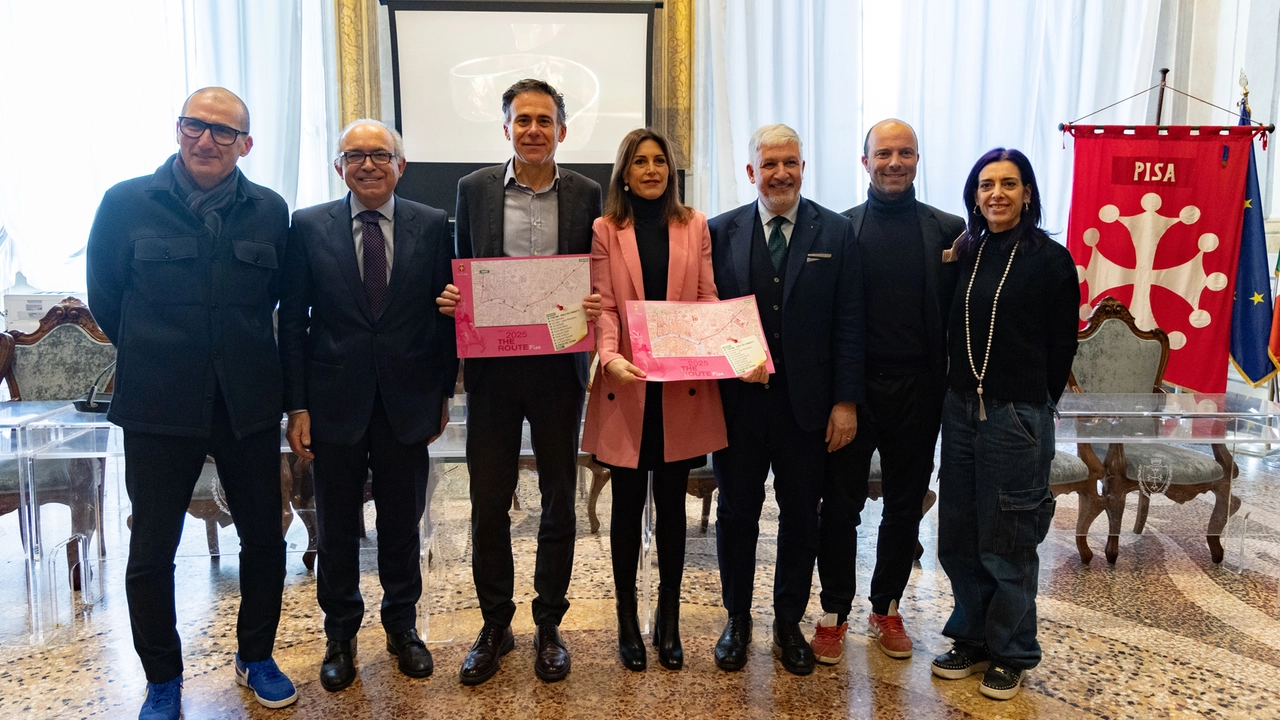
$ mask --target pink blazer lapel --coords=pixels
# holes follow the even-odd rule
[[[669,270],[666,301],[680,301],[689,267],[690,257],[690,224],[669,223]],[[694,257],[694,263],[699,258]]]
[[[639,300],[644,300],[642,272],[634,226],[618,229],[617,239],[625,263],[627,267],[635,298]]]

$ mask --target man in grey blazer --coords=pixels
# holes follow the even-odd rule
[[[852,221],[861,263],[866,312],[866,401],[858,406],[858,434],[850,444],[829,456],[821,513],[819,567],[823,613],[812,642],[817,661],[833,665],[840,661],[855,589],[857,526],[867,497],[871,455],[880,450],[884,507],[877,542],[877,557],[871,582],[868,633],[888,657],[909,658],[913,648],[898,611],[914,558],[923,501],[932,470],[932,458],[940,426],[946,374],[945,329],[956,281],[955,265],[942,263],[942,254],[965,229],[964,220],[917,201],[913,183],[919,156],[916,135],[908,124],[890,118],[873,126],[866,137],[862,162],[871,179],[868,201],[843,213]]]
[[[393,192],[406,163],[400,135],[376,120],[357,120],[341,133],[335,167],[351,191],[345,198],[295,212],[285,259],[279,315],[279,341],[289,419],[287,438],[295,454],[314,460],[316,515],[319,529],[317,589],[327,640],[319,677],[325,690],[338,691],[355,681],[355,639],[365,611],[359,587],[359,543],[365,484],[372,470],[372,492],[377,512],[378,575],[384,591],[380,613],[388,651],[397,656],[399,671],[413,678],[432,674],[433,660],[415,628],[421,587],[419,522],[425,509],[429,466],[428,444],[443,431],[457,371],[454,323],[431,309],[433,299],[449,280],[451,253],[446,212],[399,197]]]
[[[534,582],[535,674],[547,683],[563,679],[570,671],[570,656],[557,629],[568,607],[566,596],[573,561],[576,526],[574,499],[579,432],[588,373],[587,352],[562,355],[467,359],[464,366],[464,384],[467,394],[467,453],[472,505],[473,576],[485,625],[460,668],[460,681],[470,686],[484,682],[499,670],[500,658],[513,648],[514,576],[509,510],[516,486],[523,421],[528,420],[537,467],[542,504]],[[549,83],[527,78],[514,84],[503,94],[504,132],[513,147],[513,158],[505,164],[480,169],[459,181],[456,217],[456,253],[459,258],[510,257],[591,253],[592,222],[601,214],[601,187],[595,182],[555,163],[555,150],[567,133],[564,99]],[[444,313],[451,315],[460,296],[451,284],[437,301]],[[600,317],[600,295],[584,297],[583,305],[590,321]]]

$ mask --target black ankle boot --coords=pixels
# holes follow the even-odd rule
[[[632,671],[644,671],[647,666],[647,656],[638,621],[636,592],[633,590],[629,592],[617,591],[618,643],[619,653],[623,666]]]
[[[654,630],[653,634],[654,644],[659,653],[659,660],[662,666],[671,670],[681,670],[683,663],[683,651],[679,633],[679,618],[680,598],[679,587],[671,589],[660,588],[658,607],[654,620]]]

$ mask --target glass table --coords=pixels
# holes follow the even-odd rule
[[[25,614],[5,614],[7,622],[0,625],[0,644],[40,642],[52,624],[49,620],[48,584],[44,580],[47,573],[42,561],[45,556],[40,546],[41,526],[38,498],[30,483],[31,469],[25,455],[23,429],[29,424],[53,415],[70,407],[67,401],[9,402],[0,403],[0,517],[15,512],[22,555],[20,573],[25,584],[5,583],[0,592],[6,606],[12,607],[23,601],[28,610]],[[79,560],[67,560],[74,567]]]
[[[25,590],[13,582],[13,599],[0,592],[0,599],[14,605],[25,600],[27,615],[0,620],[0,645],[51,645],[72,641],[74,618],[101,600],[103,560],[126,561],[132,508],[124,484],[124,447],[122,430],[108,421],[105,414],[79,412],[67,402],[48,403],[0,403],[0,473],[7,462],[12,472],[12,498],[0,493],[0,511],[6,500],[20,513]],[[210,556],[215,562],[220,554],[238,553],[239,544],[212,461],[207,463],[195,490],[177,556]],[[314,562],[316,530],[310,468],[290,453],[282,424],[280,437],[283,526],[287,550],[300,553],[309,570]],[[465,461],[465,407],[454,406],[444,435],[430,448],[434,465],[427,503],[438,484],[436,463]],[[440,521],[429,509],[422,522],[424,584],[429,588],[444,590],[442,553],[436,551]],[[455,545],[466,545],[466,523],[447,523]],[[428,610],[440,605],[424,595],[422,605],[425,637]],[[362,541],[362,550],[373,550],[375,544]]]
[[[27,570],[27,622],[20,633],[8,632],[10,626],[0,621],[0,644],[57,644],[70,641],[75,618],[101,599],[103,563],[127,560],[131,507],[124,486],[124,439],[122,430],[109,422],[105,414],[81,413],[63,401],[45,405],[19,404],[0,405],[0,451],[17,469],[20,505],[24,520],[22,551]],[[466,399],[462,395],[453,402],[443,435],[430,446],[431,476],[428,488],[428,507],[421,524],[423,594],[419,604],[422,633],[427,642],[450,642],[456,632],[451,620],[461,588],[470,584],[470,505],[466,472]],[[301,553],[308,570],[315,555],[316,522],[310,470],[290,452],[281,427],[280,445],[285,514],[299,521],[284,520],[287,550]],[[200,482],[178,550],[179,557],[238,552],[238,540],[215,481],[210,483],[204,499]],[[584,454],[580,458],[580,500],[590,500],[587,511],[594,518],[594,501],[608,476]],[[541,513],[536,483],[520,483],[513,508],[534,516]],[[652,512],[647,506],[641,584],[648,598],[649,568],[653,565]],[[521,469],[535,470],[530,433],[526,424],[520,450]],[[210,503],[216,518],[205,518],[194,509],[198,502]],[[204,519],[210,549],[205,553],[205,535],[195,519]],[[365,527],[374,526],[368,506]],[[362,550],[372,550],[374,543],[361,541]]]
[[[1232,455],[1240,445],[1280,444],[1280,404],[1242,394],[1154,393],[1130,394],[1066,393],[1059,402],[1056,441],[1092,447],[1106,468],[1101,490],[1110,524],[1105,555],[1114,564],[1119,550],[1119,532],[1128,492],[1139,492],[1139,510],[1134,532],[1141,532],[1152,495],[1161,495],[1180,504],[1210,492],[1216,497],[1204,535],[1214,563],[1223,562],[1222,535],[1229,535],[1229,524],[1241,502],[1231,494],[1232,481],[1240,474]],[[1177,446],[1206,444],[1211,448],[1212,456]]]
[[[0,623],[0,643],[46,645],[70,641],[74,618],[101,600],[103,560],[126,560],[132,507],[124,487],[124,451],[122,430],[108,421],[105,414],[77,412],[68,402],[53,403],[13,403],[0,406],[0,430],[7,417],[12,427],[0,437],[10,442],[7,448],[0,442],[0,462],[4,461],[6,448],[18,469],[18,498],[26,576],[27,614],[25,623],[18,629],[16,619]],[[216,559],[221,553],[238,551],[238,541],[217,480],[215,465],[209,461],[197,482],[178,556],[207,555]],[[307,547],[310,507],[293,511],[286,496],[284,530],[294,546]],[[281,483],[293,483],[289,465],[282,456]],[[296,516],[304,527],[288,528]],[[281,429],[281,453],[288,451]]]

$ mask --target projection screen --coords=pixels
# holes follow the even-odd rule
[[[460,2],[389,0],[397,128],[403,133],[409,166],[397,191],[402,195],[454,213],[457,179],[480,167],[504,162],[512,156],[512,146],[504,135],[501,95],[513,82],[529,76],[548,81],[565,96],[568,132],[556,155],[556,161],[606,184],[619,140],[630,130],[648,124],[650,114],[652,2]]]

